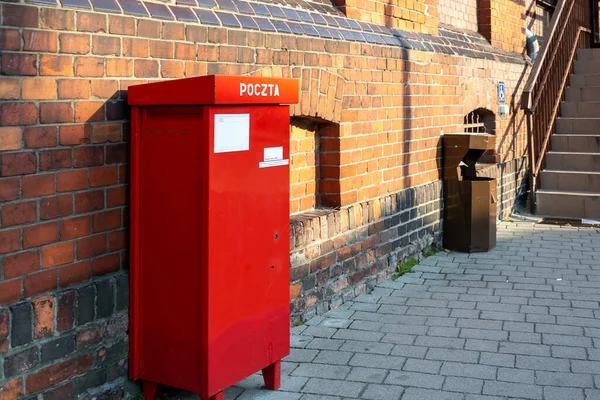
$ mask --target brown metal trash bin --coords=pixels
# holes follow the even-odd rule
[[[476,167],[477,162],[486,150],[495,149],[495,136],[482,133],[462,133],[460,134],[447,134],[443,136],[443,174],[444,196],[444,224],[443,228],[444,248],[451,250],[463,252],[483,252],[494,248],[496,244],[496,206],[497,192],[496,179],[477,176]]]

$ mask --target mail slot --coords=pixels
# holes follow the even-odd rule
[[[290,315],[289,296],[289,147],[290,105],[299,99],[299,82],[292,79],[212,75],[138,85],[129,88],[128,101],[131,106],[131,246],[130,379],[142,379],[145,400],[154,398],[157,385],[167,385],[199,393],[202,399],[221,399],[226,388],[262,369],[267,389],[278,389],[280,382],[280,360],[289,354]]]

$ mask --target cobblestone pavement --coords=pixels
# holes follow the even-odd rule
[[[253,375],[225,392],[225,399],[338,400],[344,399],[419,400],[456,399],[471,400],[506,399],[586,400],[600,399],[600,231],[589,228],[561,227],[528,223],[501,223],[498,228],[498,245],[493,251],[478,254],[440,253],[425,259],[408,274],[381,284],[368,295],[362,295],[334,310],[310,320],[304,325],[293,329],[291,354],[282,365],[282,385],[279,391],[265,391],[260,373]],[[171,392],[167,398],[192,399],[191,394]]]

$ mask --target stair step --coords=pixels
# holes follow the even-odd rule
[[[580,135],[570,134],[562,135],[556,134],[551,136],[551,150],[558,152],[592,153],[600,153],[600,135]]]
[[[600,116],[600,101],[580,101],[576,102],[568,101],[563,101],[561,104],[560,116],[565,117],[582,117],[584,118],[589,117],[591,118]]]
[[[566,89],[566,101],[600,101],[600,86],[571,86]]]
[[[600,219],[600,192],[574,191],[546,190],[543,189],[536,192],[537,214],[543,216],[547,216],[573,218],[579,218]]]
[[[546,155],[546,170],[572,171],[589,171],[600,172],[600,153],[575,153],[550,151]]]
[[[541,188],[545,190],[558,190],[582,192],[587,191],[597,192],[600,193],[600,172],[567,171],[545,170],[541,172]]]
[[[582,118],[562,117],[558,117],[557,120],[557,133],[561,134],[598,135],[600,134],[600,118]]]
[[[591,59],[600,60],[600,48],[597,48],[593,49],[579,49],[577,55],[577,60],[589,60]]]
[[[587,60],[576,60],[574,63],[574,71],[575,75],[586,74],[591,74],[595,75],[600,74],[600,60],[596,59],[591,59]]]
[[[578,75],[572,75],[570,78],[569,85],[574,87],[593,86],[600,86],[600,75],[596,74],[580,74]]]

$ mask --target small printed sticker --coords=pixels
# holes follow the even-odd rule
[[[279,166],[287,165],[289,164],[289,160],[287,159],[282,159],[284,160],[279,160],[267,161],[259,162],[259,168],[263,168]]]
[[[267,148],[264,148],[264,161],[282,160],[283,158],[283,147],[271,147]]]

